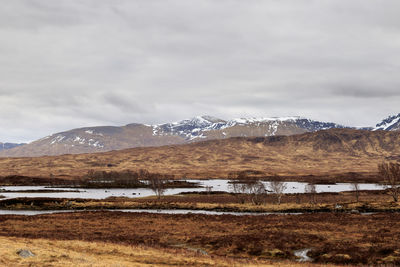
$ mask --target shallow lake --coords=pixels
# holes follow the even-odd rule
[[[282,215],[298,215],[303,213],[272,213],[264,212],[266,213],[246,212],[226,212],[198,210],[190,210],[184,209],[180,210],[174,209],[164,209],[160,210],[152,209],[117,209],[113,210],[102,210],[105,211],[111,211],[115,212],[119,211],[121,212],[144,213],[167,214],[194,214],[217,215],[231,215],[242,216],[247,215],[258,216],[275,214]],[[0,215],[25,215],[30,216],[34,215],[47,214],[61,213],[72,212],[84,212],[81,210],[40,210],[42,211],[34,210],[0,210]]]
[[[123,212],[142,213],[165,214],[193,214],[216,215],[229,215],[242,216],[249,215],[253,216],[272,215],[299,215],[305,213],[297,212],[260,212],[239,212],[217,211],[198,210],[182,209],[163,209],[159,210],[155,209],[104,209],[101,211]],[[45,214],[63,213],[72,212],[98,211],[101,210],[0,210],[0,215],[24,215],[29,216]],[[376,214],[373,212],[362,212],[358,214],[365,215],[369,215]]]
[[[6,198],[27,197],[31,198],[36,197],[63,198],[80,198],[103,199],[110,197],[127,197],[131,198],[151,196],[155,195],[151,189],[145,188],[137,188],[133,189],[121,188],[102,189],[62,188],[50,188],[43,186],[1,186],[0,190],[13,191],[36,190],[55,190],[59,191],[54,193],[48,192],[0,192],[0,194]],[[187,192],[197,192],[206,191],[209,186],[211,191],[219,191],[232,192],[232,185],[228,182],[231,180],[218,179],[214,180],[187,180],[191,182],[197,182],[203,187],[197,188],[181,188],[167,189],[163,195],[172,195]],[[353,190],[351,183],[338,183],[326,185],[322,184],[316,185],[316,190],[318,193],[323,192],[340,192]],[[307,183],[297,182],[286,182],[286,188],[285,193],[304,193]],[[359,184],[359,190],[377,190],[385,188],[381,185],[377,184]],[[266,186],[268,189],[268,182],[263,182]],[[74,191],[78,190],[78,192],[67,192],[70,190]],[[59,192],[61,190],[65,190],[66,192]]]

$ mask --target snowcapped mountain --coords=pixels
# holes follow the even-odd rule
[[[239,118],[226,121],[221,119],[209,116],[199,116],[194,118],[177,122],[157,125],[152,126],[154,135],[176,135],[181,137],[188,141],[196,141],[200,139],[213,139],[226,138],[240,136],[261,136],[284,135],[289,135],[326,129],[335,128],[343,128],[345,127],[334,123],[321,122],[299,117],[282,117],[260,118]]]
[[[385,119],[381,122],[377,124],[375,128],[372,130],[380,130],[395,131],[400,130],[400,112],[399,114],[392,116],[390,116]]]
[[[251,137],[258,136],[291,135],[333,128],[343,128],[345,127],[334,123],[316,121],[300,117],[244,118],[225,120],[209,116],[200,116],[176,122],[154,125],[137,124],[135,123],[119,127],[112,126],[94,127],[86,127],[58,133],[45,137],[26,145],[5,151],[0,152],[0,156],[34,156],[68,154],[100,152],[136,147],[158,146],[184,143],[215,139],[223,139],[233,137]]]
[[[197,138],[206,138],[203,133],[209,131],[222,129],[226,127],[227,122],[223,120],[214,117],[208,116],[198,116],[191,119],[184,120],[177,122],[155,125],[150,125],[153,130],[153,135],[159,135],[163,136],[168,135],[177,135],[182,137],[189,141],[193,140]]]

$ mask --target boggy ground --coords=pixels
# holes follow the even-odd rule
[[[0,209],[27,210],[53,210],[76,209],[80,210],[85,209],[187,209],[221,211],[252,212],[347,212],[351,211],[368,212],[400,212],[400,203],[393,202],[391,197],[386,190],[382,190],[370,191],[367,190],[359,192],[359,198],[357,202],[355,192],[328,193],[310,194],[285,194],[282,197],[280,206],[276,204],[276,196],[272,194],[267,194],[262,197],[263,204],[257,206],[251,202],[251,195],[245,194],[221,193],[216,192],[212,193],[204,192],[165,196],[160,199],[156,197],[132,198],[119,197],[96,200],[97,199],[73,199],[51,198],[26,198],[6,199],[0,201]]]
[[[184,215],[178,215],[97,211],[31,216],[4,215],[0,217],[0,236],[26,238],[33,239],[42,238],[54,240],[73,240],[110,243],[135,246],[142,245],[161,248],[178,248],[216,256],[227,256],[235,258],[241,258],[279,261],[288,259],[295,260],[294,251],[299,249],[312,248],[309,254],[317,263],[360,264],[400,264],[400,214],[383,213],[368,215],[336,213],[297,215],[239,216],[227,215],[215,216],[190,214]]]

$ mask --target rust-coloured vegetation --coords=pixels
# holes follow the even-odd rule
[[[200,249],[212,255],[265,259],[295,259],[294,251],[299,249],[312,248],[309,254],[316,262],[349,263],[356,264],[372,264],[385,263],[400,264],[400,214],[378,214],[366,215],[329,213],[325,214],[290,215],[246,216],[223,215],[219,216],[196,215],[192,214],[184,215],[137,214],[118,212],[83,212],[79,213],[44,215],[28,217],[24,216],[0,216],[0,235],[5,236],[67,240],[103,241],[121,244],[154,246],[159,247],[188,247]]]

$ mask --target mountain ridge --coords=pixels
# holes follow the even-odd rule
[[[5,150],[12,149],[12,148],[20,146],[25,145],[25,143],[7,143],[9,142],[4,143],[0,142],[0,151]]]
[[[380,130],[395,131],[400,130],[400,113],[396,115],[389,116],[376,125],[374,129],[372,130]]]
[[[78,128],[54,134],[40,139],[20,147],[0,152],[0,156],[9,156],[13,157],[24,156],[35,156],[103,152],[113,150],[117,150],[134,147],[138,147],[157,146],[175,144],[181,144],[206,140],[219,139],[241,136],[245,137],[252,136],[291,135],[307,132],[333,128],[344,128],[344,126],[328,122],[321,122],[299,117],[244,118],[228,120],[225,120],[205,115],[207,116],[199,116],[176,122],[151,125],[135,123],[128,124],[124,126],[103,126]]]
[[[0,156],[12,157],[27,156],[36,156],[104,152],[114,150],[118,150],[135,147],[161,146],[166,145],[180,144],[217,139],[224,139],[234,137],[253,137],[282,135],[286,136],[331,129],[355,128],[345,126],[331,122],[322,122],[298,116],[282,117],[241,118],[225,120],[211,116],[205,115],[174,122],[151,125],[147,124],[133,123],[122,126],[102,126],[78,128],[53,134],[25,145],[0,152]],[[375,128],[360,128],[368,130],[395,130],[400,129],[400,114],[390,117],[377,124]]]

